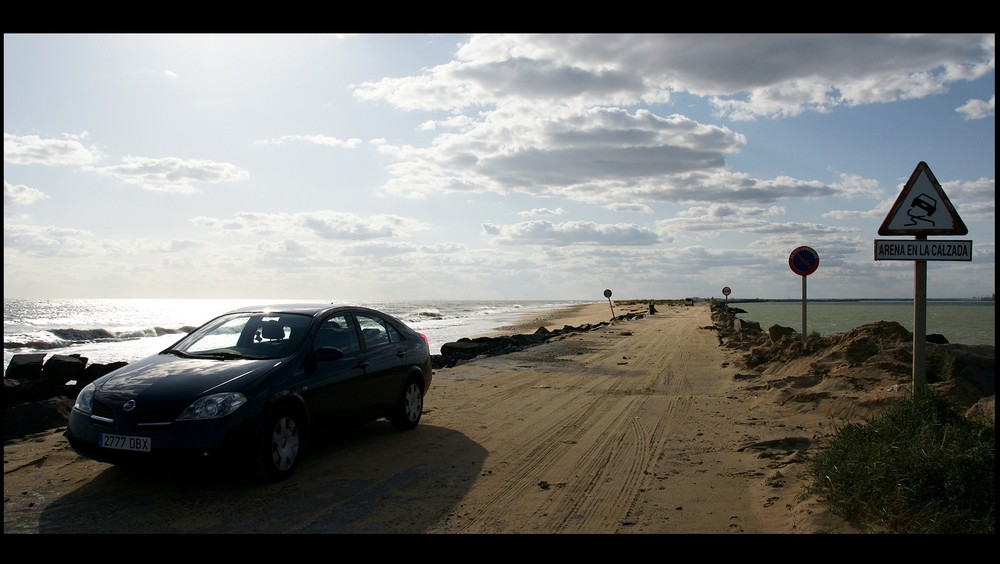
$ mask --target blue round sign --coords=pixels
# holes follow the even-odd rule
[[[817,252],[809,246],[801,246],[792,251],[789,257],[789,265],[792,271],[802,276],[806,276],[815,272],[819,264],[819,257]]]

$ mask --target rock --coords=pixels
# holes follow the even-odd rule
[[[28,379],[22,380],[6,377],[4,379],[3,397],[5,410],[24,403],[42,400],[46,399],[55,395],[59,395],[55,388],[50,381],[43,379]]]
[[[758,334],[762,332],[761,326],[758,322],[750,321],[739,318],[735,318],[733,322],[733,329],[738,332]]]
[[[5,372],[4,378],[12,378],[20,380],[37,380],[42,378],[43,363],[46,353],[36,353],[34,354],[17,354],[13,356]]]
[[[968,409],[965,414],[968,419],[981,423],[988,426],[995,427],[995,394],[986,398],[982,398]]]
[[[5,441],[40,432],[67,424],[69,415],[75,400],[64,396],[58,396],[41,401],[25,403],[4,410],[4,424],[3,435]]]
[[[767,331],[769,340],[773,345],[780,342],[787,337],[794,337],[798,333],[794,328],[777,325],[770,326]]]
[[[475,340],[464,338],[454,342],[446,343],[441,346],[441,356],[463,359],[470,359],[475,357],[489,349],[495,346],[494,339],[489,339]]]
[[[8,366],[3,382],[4,426],[4,439],[8,439],[42,431],[67,424],[70,411],[77,395],[82,387],[99,377],[127,365],[126,361],[107,364],[87,364],[87,359],[76,355],[55,355],[43,362],[45,354],[23,354],[14,356]]]
[[[61,387],[71,380],[77,380],[83,376],[88,360],[87,358],[76,355],[53,355],[43,364],[42,377],[47,380],[55,387]]]
[[[577,327],[566,325],[562,328],[551,332],[545,326],[539,327],[533,334],[518,334],[506,336],[490,337],[463,338],[456,341],[443,344],[439,355],[432,355],[432,368],[449,368],[476,358],[502,355],[511,353],[544,343],[552,338],[574,332],[587,331],[607,325],[607,321],[597,324],[585,324]],[[622,320],[631,319],[645,315],[628,314],[618,317]]]

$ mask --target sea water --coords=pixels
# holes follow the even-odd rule
[[[765,329],[775,324],[793,328],[801,334],[803,330],[803,308],[805,313],[805,333],[810,334],[815,332],[823,336],[847,332],[859,326],[882,321],[895,321],[912,333],[914,326],[915,305],[912,300],[805,301],[787,301],[730,302],[729,306],[746,311],[737,315],[741,319],[757,322]],[[995,302],[984,300],[927,300],[925,312],[926,334],[941,334],[951,343],[970,345],[995,345]]]
[[[225,311],[246,305],[317,301],[310,300],[160,299],[14,299],[4,298],[4,370],[15,354],[39,353],[69,355],[78,354],[93,363],[132,362],[165,349],[196,327]],[[432,354],[439,354],[441,345],[461,338],[487,334],[496,329],[516,322],[534,313],[594,302],[584,301],[555,301],[463,300],[449,301],[352,302],[392,314],[430,338]],[[848,331],[861,325],[882,321],[894,321],[913,331],[913,301],[838,301],[806,302],[806,331],[826,335]],[[942,301],[930,300],[926,312],[927,334],[943,334],[951,343],[995,345],[995,307],[992,301]],[[729,305],[746,311],[737,315],[742,319],[758,322],[764,329],[776,324],[802,331],[802,301],[733,302]]]
[[[225,312],[238,307],[261,304],[317,302],[313,300],[260,299],[256,300],[213,299],[14,299],[4,298],[4,370],[15,354],[41,353],[67,355],[77,354],[93,363],[131,362],[156,353],[170,346],[196,327]],[[395,316],[412,328],[429,336],[432,354],[439,354],[441,345],[466,337],[482,335],[515,322],[534,313],[589,303],[585,301],[513,301],[495,300],[473,301],[436,301],[364,302],[344,300],[344,303],[369,307]]]

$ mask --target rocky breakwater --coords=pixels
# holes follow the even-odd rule
[[[848,332],[822,336],[817,333],[807,335],[804,343],[801,335],[793,328],[777,325],[764,329],[756,322],[741,319],[736,315],[747,312],[721,303],[712,304],[712,318],[722,346],[743,352],[741,371],[737,378],[756,382],[760,388],[778,389],[792,381],[828,382],[830,387],[849,389],[857,402],[867,402],[871,387],[887,385],[894,390],[905,391],[912,387],[913,334],[897,322],[883,321],[860,326]],[[995,425],[995,346],[952,344],[944,335],[928,333],[925,363],[927,385],[948,400],[968,418],[991,426]],[[890,398],[895,396],[876,393],[871,397]],[[824,396],[814,393],[809,398],[814,401]],[[882,399],[869,401],[874,405]]]
[[[7,440],[65,425],[77,395],[83,387],[98,378],[118,368],[125,366],[126,361],[107,364],[89,363],[88,358],[77,355],[52,355],[46,360],[46,353],[14,355],[4,373],[3,385],[4,424],[2,437]]]
[[[642,318],[647,314],[633,312],[616,316],[607,322],[589,323],[578,326],[565,325],[562,329],[550,330],[543,326],[532,333],[496,336],[487,336],[472,338],[464,338],[442,345],[440,354],[432,356],[432,365],[435,369],[452,367],[476,359],[507,354],[542,344],[552,339],[557,338],[573,333],[593,330],[612,323]]]

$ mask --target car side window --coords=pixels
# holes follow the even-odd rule
[[[393,336],[390,332],[391,327],[379,318],[373,316],[363,315],[357,315],[358,324],[361,328],[363,337],[367,348],[373,348],[390,342],[390,339],[399,340],[398,331]]]
[[[385,325],[389,339],[389,341],[394,343],[402,341],[403,339],[401,335],[395,327],[388,323],[385,324]]]
[[[313,346],[314,350],[324,346],[337,348],[341,350],[345,355],[360,350],[360,347],[354,326],[350,318],[345,314],[330,317],[322,323],[317,333]]]

